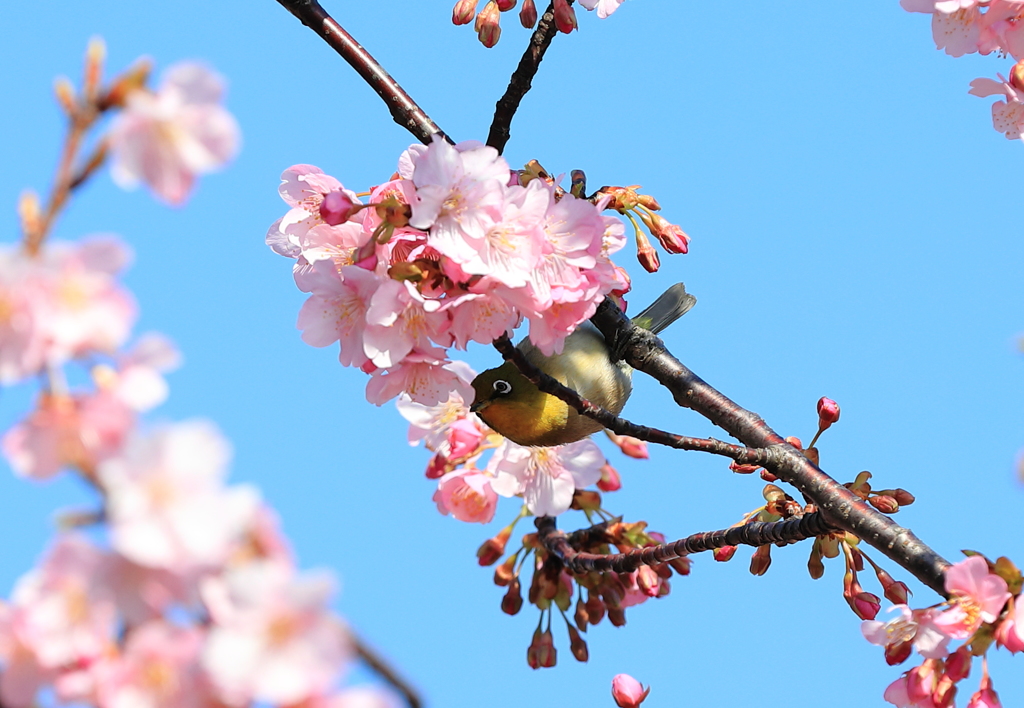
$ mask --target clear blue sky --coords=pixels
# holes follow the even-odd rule
[[[845,481],[869,469],[879,486],[903,486],[918,496],[896,519],[952,560],[966,547],[1024,562],[1020,522],[1024,494],[1013,473],[1023,440],[1021,390],[1024,362],[1015,345],[1024,325],[1019,178],[1024,148],[991,130],[989,100],[966,95],[970,79],[1007,71],[1010,60],[946,57],[932,48],[928,17],[903,13],[897,2],[748,5],[630,0],[608,21],[581,13],[581,32],[557,38],[514,125],[506,156],[515,167],[534,157],[555,173],[584,168],[592,185],[641,183],[694,238],[690,255],[665,258],[661,274],[645,276],[629,255],[618,258],[634,276],[636,303],[647,302],[670,283],[683,279],[700,304],[665,336],[670,349],[701,376],[785,434],[811,437],[817,397],[828,395],[842,404],[842,420],[821,442],[823,468]],[[57,227],[62,239],[106,231],[122,235],[137,251],[127,282],[142,306],[140,329],[164,331],[182,347],[186,366],[170,376],[172,395],[152,420],[213,418],[235,445],[232,480],[256,483],[279,513],[304,567],[332,567],[343,581],[337,608],[421,689],[432,707],[608,705],[611,675],[625,671],[654,686],[647,706],[736,705],[768,699],[799,708],[882,705],[882,689],[899,674],[865,641],[841,596],[842,566],[833,562],[819,582],[806,577],[806,546],[779,549],[765,578],[747,574],[747,550],[723,566],[702,555],[669,597],[629,611],[627,627],[591,629],[589,664],[577,665],[559,628],[559,667],[531,672],[524,656],[537,615],[503,616],[489,570],[475,566],[476,546],[495,530],[440,517],[430,500],[434,485],[421,476],[427,453],[405,445],[405,422],[390,405],[377,409],[363,400],[364,375],[338,366],[335,352],[304,346],[293,324],[303,298],[292,283],[289,263],[263,246],[265,230],[286,208],[276,195],[279,172],[293,163],[312,162],[358,190],[387,178],[411,138],[392,122],[382,103],[323,43],[274,2],[64,2],[39,10],[21,2],[5,11],[0,49],[0,163],[6,239],[16,238],[15,198],[24,187],[47,188],[62,126],[50,94],[54,75],[77,75],[88,37],[104,36],[115,69],[146,53],[162,67],[182,58],[204,59],[230,80],[228,103],[243,127],[242,155],[225,173],[205,178],[188,208],[168,210],[142,192],[122,194],[105,174],[84,190]],[[450,2],[335,2],[326,5],[452,137],[484,140],[494,105],[529,36],[509,17],[497,49],[483,50],[470,29],[450,26]],[[672,537],[728,526],[761,500],[759,479],[731,475],[722,460],[655,449],[648,463],[615,458],[626,483],[606,506]],[[90,495],[70,479],[37,486],[0,473],[0,593],[31,566],[51,535],[53,510],[86,503]],[[712,435],[709,425],[642,380],[625,415],[682,433]],[[1005,706],[1024,704],[1022,665],[995,651],[994,680]],[[27,388],[2,396],[0,422],[8,426],[27,406]],[[467,358],[479,369],[497,362],[497,353],[479,346]],[[934,595],[912,582],[919,606],[935,602]],[[977,673],[963,684],[961,706],[976,686]]]

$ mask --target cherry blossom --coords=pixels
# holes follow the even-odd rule
[[[220,104],[224,90],[224,80],[208,69],[196,63],[181,63],[167,69],[162,83],[155,93],[140,89],[129,94],[123,111],[115,118],[110,131],[110,143],[113,160],[112,173],[116,182],[127,189],[144,181],[157,196],[172,204],[180,204],[187,198],[197,175],[218,169],[235,156],[241,138],[235,118]]]
[[[906,604],[890,607],[889,612],[898,611],[899,616],[886,622],[875,620],[864,620],[861,625],[862,634],[870,643],[886,647],[888,656],[890,649],[911,642],[914,647],[924,658],[943,659],[949,652],[947,648],[951,638],[936,628],[932,622],[935,613],[929,610],[923,611],[913,611]]]
[[[488,523],[493,519],[497,504],[497,494],[491,485],[492,477],[489,473],[471,468],[450,472],[440,478],[437,491],[433,498],[440,512],[444,515],[450,514],[460,521],[482,523]]]
[[[598,18],[605,19],[617,10],[624,0],[580,0],[580,5],[592,12],[596,7]]]
[[[496,476],[491,487],[499,494],[506,497],[522,495],[530,513],[539,516],[555,516],[567,511],[572,501],[574,491],[596,483],[600,478],[605,459],[597,446],[589,438],[565,445],[546,448],[528,448],[506,441],[495,452],[488,465],[488,470]]]
[[[1024,107],[1021,92],[1000,76],[1002,83],[986,78],[980,78],[972,81],[969,93],[976,96],[983,97],[1002,94],[1006,100],[995,102],[992,107],[993,125],[997,131],[1004,134],[1007,139],[1024,139]]]
[[[983,622],[994,622],[1010,597],[1005,579],[989,572],[988,562],[982,556],[971,556],[946,569],[945,586],[952,599],[952,607],[934,618],[934,624],[944,633],[954,638],[963,639],[972,635]]]
[[[612,681],[612,693],[614,701],[619,708],[637,708],[646,698],[650,691],[650,688],[644,689],[641,683],[628,674],[617,674]]]

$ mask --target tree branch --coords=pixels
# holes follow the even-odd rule
[[[348,631],[349,639],[357,656],[393,688],[400,693],[411,708],[421,708],[422,701],[414,689],[378,654],[371,649],[350,627]]]
[[[586,529],[582,537],[578,537],[579,532],[568,535],[556,528],[554,517],[538,517],[535,521],[540,542],[563,562],[566,567],[574,573],[605,572],[629,573],[641,566],[667,562],[687,555],[728,546],[744,545],[757,546],[795,542],[836,531],[820,513],[811,513],[776,522],[754,522],[722,530],[700,533],[672,542],[616,554],[600,554],[578,551],[574,546],[595,542],[595,531],[600,539],[600,529]],[[579,538],[587,539],[581,543]]]
[[[540,64],[557,30],[555,25],[553,3],[551,3],[539,21],[527,48],[511,78],[508,86],[502,97],[498,100],[486,144],[497,149],[501,154],[510,136],[510,125],[522,99],[532,86],[532,78],[536,75]],[[570,6],[574,0],[568,0]]]
[[[439,133],[447,139],[443,132],[369,53],[326,12],[316,0],[278,0],[278,2],[318,35],[344,59],[384,101],[396,123],[407,130],[422,143],[429,144],[433,134]]]

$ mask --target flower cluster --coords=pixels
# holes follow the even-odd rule
[[[495,46],[500,37],[500,15],[515,8],[517,4],[516,0],[488,0],[482,10],[477,12],[479,0],[458,0],[452,10],[452,20],[455,25],[467,24],[475,20],[474,27],[482,44],[489,48]],[[553,0],[553,12],[556,29],[567,34],[578,27],[575,11],[567,0]],[[625,0],[580,0],[580,5],[591,11],[596,9],[599,17],[603,19],[609,17]],[[537,23],[538,15],[535,0],[524,0],[518,16],[521,24],[526,29],[532,29]]]
[[[946,570],[945,587],[950,599],[938,606],[914,611],[904,603],[891,608],[898,616],[886,622],[869,620],[862,623],[862,631],[868,642],[885,647],[885,659],[890,666],[902,663],[915,651],[924,658],[923,663],[907,671],[887,688],[884,695],[886,701],[902,708],[948,708],[954,705],[959,682],[968,677],[974,657],[985,655],[993,642],[1013,653],[1024,651],[1024,624],[1018,622],[1016,608],[1021,604],[1021,574],[1005,557],[992,564],[981,555],[972,555]],[[996,708],[1000,705],[987,670],[987,664],[983,664],[983,673],[979,688],[969,699],[968,708]],[[964,644],[955,650],[950,649],[950,642],[963,639]]]
[[[626,276],[609,258],[624,245],[622,221],[600,215],[608,199],[593,202],[559,191],[547,180],[511,171],[495,149],[472,142],[452,146],[437,136],[430,146],[411,146],[401,157],[396,176],[371,190],[366,205],[334,178],[309,165],[297,165],[283,172],[280,193],[291,209],[271,227],[265,240],[276,253],[295,259],[294,278],[299,288],[310,295],[298,315],[304,341],[318,347],[340,342],[340,362],[372,374],[366,390],[368,401],[379,405],[403,392],[416,402],[431,406],[446,401],[460,378],[445,348],[465,348],[470,341],[489,343],[527,319],[531,341],[547,354],[561,351],[565,338],[583,321],[590,317],[607,294],[629,288]]]
[[[956,58],[971,53],[1009,55],[1018,62],[1011,72],[1009,81],[999,74],[999,82],[985,78],[972,80],[970,94],[982,97],[1002,95],[1004,99],[992,105],[993,127],[1009,139],[1024,139],[1024,105],[1021,101],[1021,93],[1024,89],[1024,3],[1019,0],[900,0],[901,5],[906,11],[931,14],[933,37],[937,48]]]

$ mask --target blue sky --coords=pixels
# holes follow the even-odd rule
[[[1019,522],[1024,496],[1013,467],[1023,445],[1019,335],[1024,330],[1019,181],[1023,147],[991,130],[989,102],[966,94],[970,79],[1007,71],[1011,61],[988,57],[949,58],[933,49],[927,17],[903,13],[897,2],[774,6],[630,0],[608,21],[581,13],[579,33],[557,37],[516,119],[505,155],[514,167],[535,158],[554,173],[585,169],[591,184],[641,184],[693,238],[691,254],[664,258],[662,272],[648,277],[627,254],[617,260],[633,274],[637,305],[682,279],[700,302],[663,337],[691,369],[783,433],[808,439],[815,431],[815,401],[824,394],[842,404],[842,419],[821,441],[822,467],[844,482],[869,469],[881,487],[903,486],[919,499],[895,518],[952,561],[963,547],[1024,561]],[[243,127],[243,152],[226,172],[205,178],[187,209],[169,210],[143,192],[123,193],[104,174],[83,190],[56,228],[60,239],[113,231],[133,245],[137,259],[125,279],[141,304],[139,331],[164,331],[184,350],[185,366],[171,376],[172,398],[151,416],[154,421],[205,417],[217,421],[236,449],[231,480],[256,483],[277,511],[304,567],[331,567],[342,579],[337,608],[437,706],[607,705],[611,675],[625,671],[653,685],[649,706],[732,705],[768,698],[796,707],[880,705],[882,689],[899,674],[865,641],[841,596],[842,567],[834,562],[818,582],[806,575],[807,546],[777,549],[766,577],[749,576],[745,550],[727,565],[696,557],[692,576],[674,582],[671,596],[629,611],[627,627],[591,629],[589,664],[573,662],[562,628],[558,668],[532,672],[524,656],[537,615],[503,616],[489,570],[475,566],[475,548],[505,522],[482,529],[439,516],[430,500],[434,485],[421,476],[428,455],[405,444],[405,422],[392,407],[366,404],[363,374],[338,366],[335,351],[303,345],[293,324],[303,297],[292,284],[289,264],[262,244],[267,227],[286,210],[276,193],[279,173],[293,163],[313,163],[359,191],[388,177],[410,139],[353,71],[275,2],[65,2],[52,3],[45,17],[23,4],[4,12],[0,88],[8,103],[0,118],[0,191],[6,240],[16,239],[15,202],[23,187],[47,188],[63,128],[50,92],[56,74],[78,75],[85,44],[92,34],[105,37],[112,69],[147,53],[161,68],[180,59],[203,59],[228,78],[228,105]],[[368,48],[446,132],[457,139],[485,139],[493,108],[529,36],[509,16],[498,48],[483,50],[469,28],[451,27],[449,2],[329,3],[325,6]],[[730,525],[761,500],[759,479],[730,474],[722,460],[658,449],[646,463],[611,454],[625,481],[605,506],[675,538]],[[68,478],[39,486],[0,473],[0,592],[33,564],[51,535],[54,510],[89,502],[89,492]],[[712,428],[649,381],[639,381],[625,416],[687,435],[711,435]],[[1024,704],[1020,664],[997,651],[992,674],[1005,706]],[[28,406],[28,388],[3,392],[0,423],[9,425]],[[477,346],[466,357],[478,370],[497,363],[495,351]],[[911,582],[917,605],[932,604],[935,595]],[[978,670],[962,688],[961,706],[976,686]],[[512,518],[517,506],[507,501],[498,518]]]

